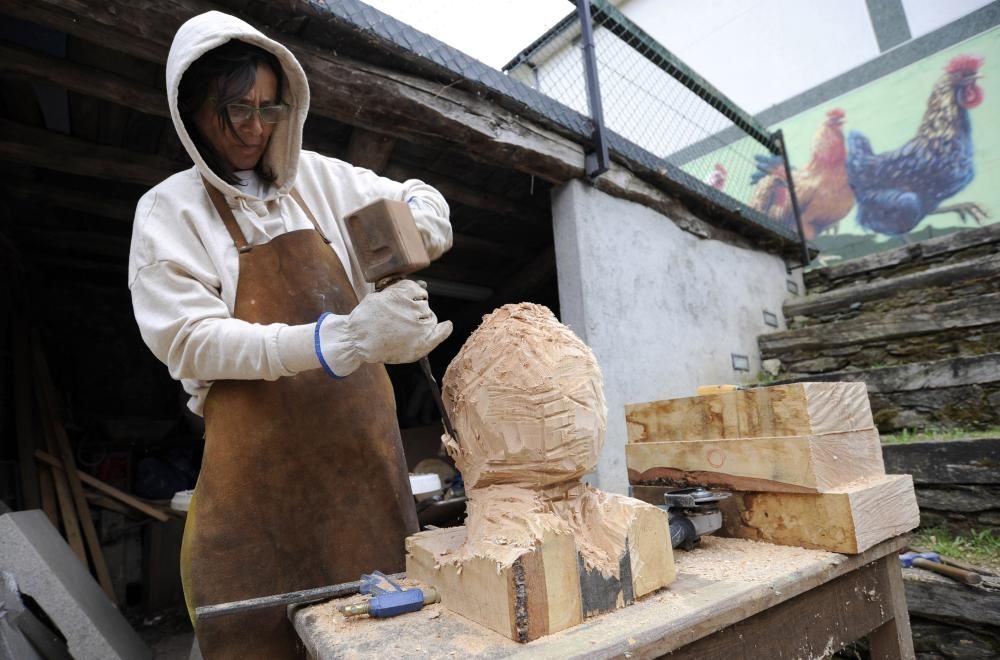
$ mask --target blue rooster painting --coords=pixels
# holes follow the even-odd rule
[[[926,217],[933,214],[956,213],[962,222],[970,218],[980,223],[989,213],[978,204],[968,202],[942,206],[943,202],[963,190],[974,178],[972,126],[969,111],[983,102],[983,91],[977,83],[983,58],[971,55],[959,55],[949,62],[933,90],[916,136],[897,150],[875,154],[868,138],[859,131],[851,131],[848,136],[847,177],[856,199],[858,223],[864,228],[883,235],[896,236],[910,232]]]

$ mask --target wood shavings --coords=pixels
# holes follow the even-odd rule
[[[815,564],[817,559],[834,564],[843,557],[834,553],[789,546],[781,546],[742,539],[703,536],[699,546],[693,550],[675,552],[674,559],[679,575],[689,575],[713,581],[734,581],[746,583],[765,583],[783,575]]]

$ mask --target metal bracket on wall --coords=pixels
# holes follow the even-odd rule
[[[593,147],[585,155],[585,172],[590,179],[595,178],[609,169],[609,158],[595,51],[590,8],[590,0],[577,0],[577,12],[581,27],[581,38],[582,56],[586,79],[591,118],[593,125]]]

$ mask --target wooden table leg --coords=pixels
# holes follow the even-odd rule
[[[892,618],[874,630],[869,636],[872,660],[911,660],[915,658],[912,635],[910,627],[900,564],[898,558],[894,553],[879,560],[888,579],[891,594],[888,600],[892,607]]]

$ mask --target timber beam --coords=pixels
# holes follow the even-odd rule
[[[166,96],[164,92],[116,74],[79,64],[67,59],[54,57],[27,49],[0,43],[0,73],[20,76],[35,80],[43,80],[84,95],[109,101],[154,116],[169,117],[169,112]]]
[[[385,171],[396,143],[396,139],[388,135],[367,130],[356,126],[350,136],[347,151],[346,160],[353,165],[368,169],[378,174],[385,176]]]
[[[81,139],[0,119],[0,160],[83,176],[153,186],[183,168],[183,165],[159,156],[142,154],[122,148],[100,145]]]
[[[135,200],[130,201],[62,187],[22,178],[17,178],[12,181],[8,179],[7,194],[17,199],[31,203],[79,212],[119,221],[129,222],[133,220],[136,204]]]

